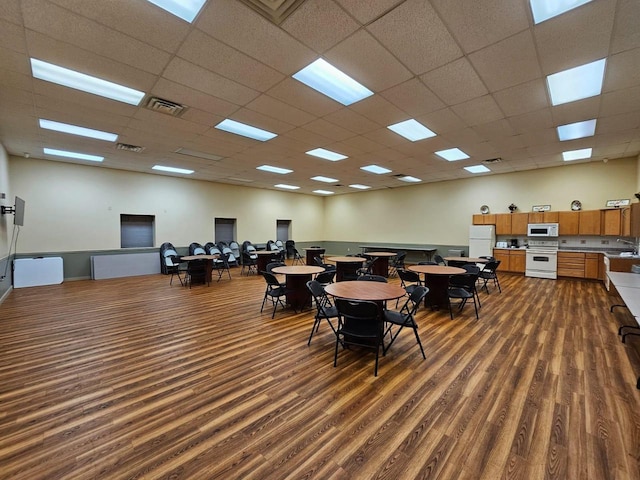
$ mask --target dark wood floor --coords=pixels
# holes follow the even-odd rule
[[[0,479],[170,478],[175,479],[501,479],[640,479],[640,391],[634,386],[640,371],[640,336],[622,344],[617,334],[618,325],[633,321],[624,310],[609,313],[610,300],[599,283],[564,280],[553,281],[502,274],[503,293],[482,294],[481,317],[477,321],[470,306],[452,321],[446,313],[419,309],[418,321],[427,359],[423,360],[411,332],[405,332],[381,361],[378,377],[373,376],[373,355],[362,350],[341,351],[337,368],[332,367],[334,340],[326,324],[307,347],[313,312],[278,311],[273,321],[270,312],[259,313],[265,281],[260,277],[242,277],[236,268],[232,280],[185,290],[162,275],[113,280],[68,282],[61,285],[14,290],[0,306]]]

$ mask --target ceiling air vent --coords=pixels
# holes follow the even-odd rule
[[[498,157],[499,158],[494,158],[485,160],[481,163],[490,164],[499,163],[503,160],[502,159]]]
[[[179,117],[186,110],[186,106],[156,97],[151,97],[147,103],[147,107],[151,110],[173,116]]]
[[[141,152],[146,148],[144,147],[121,143],[118,143],[116,147],[118,149],[137,153]]]

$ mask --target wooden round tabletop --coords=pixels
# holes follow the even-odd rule
[[[372,251],[370,252],[365,252],[364,255],[374,257],[392,257],[397,255],[397,254],[393,252],[376,251]]]
[[[337,263],[362,263],[366,261],[368,259],[361,257],[335,256],[337,257],[329,257],[324,260],[329,261]]]
[[[463,257],[444,257],[445,262],[446,261],[456,262],[475,263],[487,263],[490,261],[489,260],[485,258]]]
[[[279,250],[258,250],[253,252],[251,252],[260,256],[269,255],[280,255],[280,254]]]
[[[398,285],[380,282],[368,281],[344,281],[327,285],[325,288],[326,293],[335,297],[353,300],[380,301],[396,299],[405,295],[406,293],[404,289]]]
[[[190,261],[197,260],[212,260],[217,259],[221,256],[216,254],[217,255],[195,255],[183,256],[179,258],[182,260]]]
[[[450,275],[463,274],[467,272],[462,268],[446,266],[438,265],[413,265],[408,267],[408,270],[429,275]]]
[[[317,273],[323,272],[325,269],[322,267],[317,266],[297,265],[293,265],[289,266],[284,266],[276,267],[272,269],[272,273],[278,274],[291,275],[311,275]]]

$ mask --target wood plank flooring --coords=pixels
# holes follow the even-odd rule
[[[634,322],[624,309],[608,312],[612,301],[599,283],[570,280],[554,281],[502,274],[503,292],[481,293],[480,320],[469,305],[451,321],[447,312],[419,309],[417,320],[427,359],[423,360],[411,331],[403,332],[385,357],[381,357],[378,377],[373,376],[373,354],[359,349],[340,351],[337,368],[333,367],[334,338],[326,323],[306,346],[314,315],[311,310],[296,314],[279,308],[273,321],[269,307],[259,312],[265,285],[261,276],[241,277],[239,269],[232,269],[233,279],[190,289],[180,287],[162,275],[98,281],[83,281],[14,290],[0,306],[0,479],[394,479],[640,479],[640,391],[634,386],[640,371],[640,337],[629,337],[625,346],[616,335],[619,325]]]

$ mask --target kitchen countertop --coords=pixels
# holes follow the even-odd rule
[[[625,256],[619,255],[623,252],[629,252],[629,249],[610,249],[594,247],[564,247],[560,246],[558,250],[560,252],[592,253],[596,253],[605,255],[610,258],[619,258],[640,259],[640,255],[632,256]],[[495,247],[495,249],[500,250],[526,250],[528,247],[508,248],[503,248]]]

